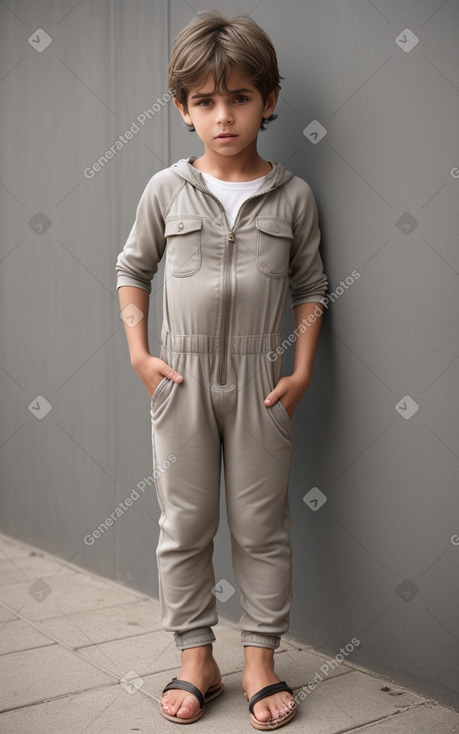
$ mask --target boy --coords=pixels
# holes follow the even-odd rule
[[[257,152],[257,134],[265,121],[272,120],[280,88],[276,54],[269,38],[254,21],[244,15],[228,20],[212,10],[196,16],[175,39],[169,66],[169,85],[175,92],[174,102],[187,125],[194,129],[204,145],[204,154],[181,161],[152,176],[141,198],[133,228],[116,264],[121,311],[134,303],[142,316],[133,328],[125,325],[131,360],[151,398],[153,458],[155,466],[170,466],[155,482],[161,513],[157,553],[162,627],[174,633],[182,664],[179,675],[163,691],[160,714],[177,723],[191,723],[202,717],[205,702],[216,698],[223,690],[219,668],[212,655],[213,627],[217,622],[212,561],[213,539],[218,527],[220,469],[223,456],[228,520],[231,532],[234,570],[240,589],[243,612],[240,623],[245,660],[242,682],[254,729],[276,729],[290,721],[296,711],[291,689],[274,673],[273,654],[288,626],[291,603],[291,550],[289,536],[288,480],[291,451],[291,416],[310,383],[323,310],[319,304],[328,289],[318,248],[320,237],[315,199],[308,185],[277,163],[263,160]],[[160,359],[149,354],[147,324],[151,279],[165,250],[166,260]],[[295,358],[293,374],[284,377],[280,346],[284,303],[288,285],[295,318]]]

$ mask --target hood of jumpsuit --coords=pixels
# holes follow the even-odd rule
[[[192,164],[197,158],[195,155],[188,158],[181,159],[170,167],[173,172],[193,185],[197,185],[205,186],[205,182],[199,170],[195,168]],[[286,183],[293,177],[293,173],[287,170],[279,162],[268,161],[273,168],[267,175],[263,186],[260,190],[260,192],[270,188],[279,186]]]

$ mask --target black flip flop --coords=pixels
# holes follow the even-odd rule
[[[224,685],[220,680],[220,683],[213,686],[209,687],[204,697],[198,688],[187,681],[173,678],[171,682],[166,685],[162,692],[163,694],[168,690],[176,689],[185,690],[196,697],[200,705],[200,709],[194,716],[187,718],[182,718],[167,713],[162,707],[161,702],[159,707],[161,715],[168,720],[180,724],[190,724],[199,720],[205,714],[205,704],[217,698],[224,691]]]
[[[270,719],[266,722],[262,722],[257,719],[253,713],[253,709],[255,704],[263,699],[280,692],[285,691],[293,695],[293,692],[284,680],[280,682],[266,686],[252,696],[249,700],[250,721],[254,728],[260,730],[271,731],[279,728],[290,722],[296,713],[296,705],[286,714],[276,719]]]

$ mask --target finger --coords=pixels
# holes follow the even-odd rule
[[[181,375],[177,372],[167,365],[166,364],[166,368],[163,374],[165,377],[175,382],[176,383],[181,383],[183,380],[183,376]]]
[[[276,390],[274,390],[264,399],[264,404],[269,407],[277,402],[280,396],[277,394]]]

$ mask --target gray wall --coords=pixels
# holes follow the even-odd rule
[[[457,571],[459,555],[457,393],[458,178],[458,54],[459,8],[456,0],[282,0],[214,1],[214,7],[230,13],[248,12],[269,32],[277,48],[283,81],[277,119],[260,137],[260,153],[281,162],[310,183],[317,197],[323,235],[322,253],[335,299],[327,309],[312,386],[294,416],[295,447],[290,484],[294,557],[294,602],[290,634],[332,656],[355,636],[362,642],[352,659],[448,703],[459,705]],[[149,396],[130,364],[115,288],[115,260],[127,237],[141,193],[151,175],[181,157],[200,152],[200,142],[184,128],[173,106],[161,107],[92,179],[83,173],[167,90],[166,67],[171,38],[205,3],[198,0],[80,0],[9,0],[0,4],[1,44],[0,102],[2,130],[0,197],[2,231],[0,271],[1,297],[1,530],[150,594],[157,595],[156,548],[159,510],[151,487],[91,546],[83,541],[151,472]],[[215,550],[216,575],[235,585],[229,559],[229,539],[224,512]],[[150,314],[150,349],[157,354],[161,314],[161,279],[154,280]],[[302,132],[315,119],[328,131],[314,142]],[[219,605],[223,614],[239,617],[238,594]],[[412,49],[408,29],[420,40]],[[286,335],[293,325],[286,310]],[[44,32],[53,39],[46,49]]]

